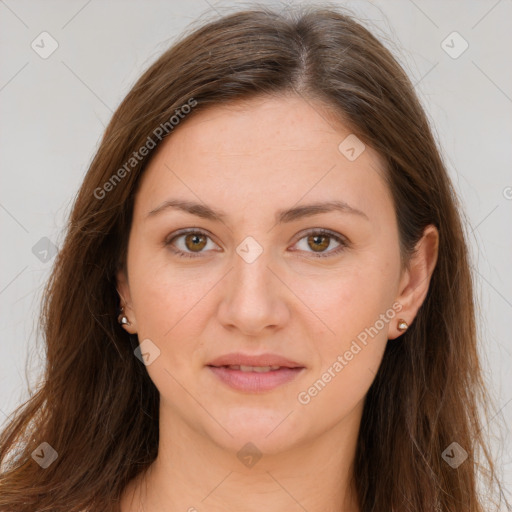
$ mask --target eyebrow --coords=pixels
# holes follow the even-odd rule
[[[369,220],[368,216],[362,211],[351,206],[343,201],[336,200],[327,202],[315,203],[305,205],[277,211],[275,217],[276,224],[288,223],[303,218],[323,213],[327,213],[333,211],[338,211],[344,213],[353,214]],[[168,199],[148,213],[147,218],[153,217],[159,213],[171,209],[183,211],[202,218],[216,222],[223,222],[228,216],[225,212],[213,209],[207,205],[191,201],[174,199]]]

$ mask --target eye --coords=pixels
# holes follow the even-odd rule
[[[312,249],[312,255],[315,257],[327,257],[339,254],[341,252],[348,246],[348,242],[341,236],[324,229],[310,230],[306,235],[301,238],[298,243],[305,241],[303,245],[305,252],[311,252],[306,249]],[[330,247],[333,239],[338,244],[334,249],[327,251],[326,249]]]
[[[208,248],[208,240],[215,246],[218,247],[205,232],[193,229],[189,229],[175,235],[165,241],[165,246],[167,246],[176,254],[180,257],[194,258],[199,256],[205,247]]]
[[[198,257],[209,248],[213,250],[218,246],[213,242],[208,234],[196,229],[193,228],[176,233],[165,241],[164,245],[169,247],[177,256],[191,258]],[[345,249],[349,244],[342,236],[324,229],[309,230],[310,231],[298,241],[296,245],[305,240],[305,246],[300,250],[304,252],[310,252],[314,257],[326,257],[336,255]],[[326,251],[332,244],[333,239],[338,245],[333,249]],[[308,251],[309,247],[312,251]]]

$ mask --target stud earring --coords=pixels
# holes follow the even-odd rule
[[[397,327],[399,331],[404,332],[408,329],[409,326],[408,325],[406,321],[402,319],[399,319]]]
[[[122,326],[126,325],[128,326],[132,324],[128,321],[128,319],[124,314],[124,309],[122,306],[120,309],[120,313],[118,317],[118,321]]]

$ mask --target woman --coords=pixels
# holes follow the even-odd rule
[[[493,464],[482,435],[478,406],[485,395],[478,358],[470,267],[458,203],[425,115],[403,70],[378,40],[352,18],[330,9],[305,9],[285,17],[267,10],[243,11],[206,24],[170,48],[141,77],[114,114],[76,199],[65,241],[48,284],[42,314],[48,363],[43,384],[5,429],[1,438],[0,511],[86,511],[263,510],[442,512],[491,510],[491,504],[478,491],[479,468],[487,466],[488,486],[495,483]]]

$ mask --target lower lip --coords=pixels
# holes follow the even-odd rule
[[[207,366],[215,375],[232,388],[237,390],[249,392],[262,392],[271,390],[291,381],[301,373],[304,368],[287,368],[283,367],[278,370],[258,373],[259,372],[244,372],[240,370],[235,370],[224,367],[219,367]]]

